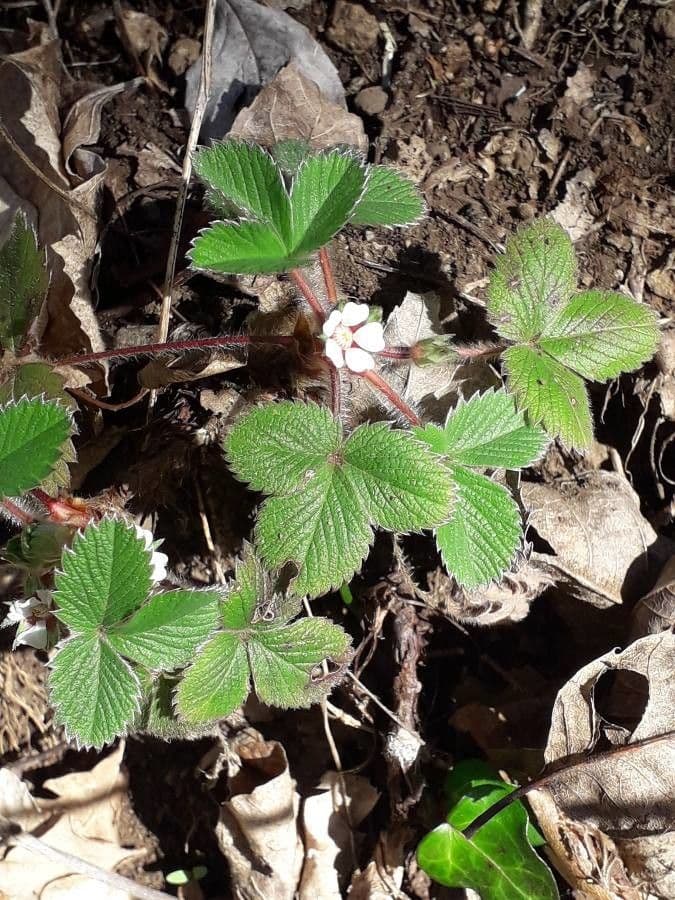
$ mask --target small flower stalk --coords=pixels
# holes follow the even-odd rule
[[[325,340],[325,355],[338,370],[345,367],[356,375],[375,368],[375,361],[373,354],[384,350],[385,346],[383,327],[380,321],[371,320],[371,308],[366,304],[360,304],[349,301],[342,309],[333,310],[323,326],[323,336]]]

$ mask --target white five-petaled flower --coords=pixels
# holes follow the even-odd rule
[[[346,367],[355,373],[361,373],[374,368],[375,362],[372,353],[383,350],[385,346],[382,323],[373,321],[367,322],[370,312],[369,305],[348,302],[342,310],[333,310],[323,326],[323,334],[326,339],[325,348],[326,355],[336,368]]]
[[[35,596],[9,603],[9,611],[3,624],[7,626],[18,624],[18,628],[14,640],[12,649],[25,645],[41,650],[47,649],[55,643],[57,630],[56,623],[51,613],[52,599],[52,593],[48,590],[37,590]]]
[[[154,548],[161,542],[156,542],[153,535],[149,530],[141,528],[139,525],[135,525],[136,534],[144,542],[146,550],[152,550],[151,562],[152,572],[152,581],[156,583],[160,582],[166,577],[167,573],[168,556],[166,554],[159,552]]]

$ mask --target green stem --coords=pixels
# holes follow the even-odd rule
[[[342,600],[345,605],[349,607],[353,604],[354,600],[352,592],[350,586],[348,582],[344,582],[340,588],[339,591]]]

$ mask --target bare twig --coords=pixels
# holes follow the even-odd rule
[[[50,846],[31,834],[21,832],[10,836],[8,840],[15,845],[23,847],[27,851],[45,856],[61,864],[66,864],[72,871],[92,879],[140,900],[172,900],[171,895],[157,890],[139,885],[132,880],[118,874],[106,871],[78,857]]]
[[[192,171],[192,157],[197,144],[210,91],[212,60],[212,48],[216,0],[207,0],[205,12],[201,72],[194,112],[185,152],[175,214],[171,241],[164,280],[162,303],[156,337],[156,342],[165,342],[168,334],[171,311],[174,278],[184,214]],[[150,414],[156,402],[157,389],[150,392],[148,412]]]

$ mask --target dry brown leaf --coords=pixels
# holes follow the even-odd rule
[[[633,882],[641,889],[640,897],[649,900],[671,900],[675,895],[675,831],[663,834],[630,839],[621,839],[616,842],[621,856]]]
[[[675,736],[618,753],[602,755],[596,749],[601,740],[626,748],[632,743],[675,732],[675,634],[667,632],[639,639],[622,651],[613,650],[582,668],[559,692],[553,710],[551,727],[545,753],[546,764],[550,764],[596,751],[584,764],[563,772],[551,785],[550,790],[556,802],[570,818],[593,824],[614,838],[655,834],[675,828]],[[595,707],[595,691],[600,678],[608,672],[632,672],[641,676],[643,712],[639,713],[641,706],[622,710],[623,716],[637,713],[638,723],[632,732],[603,718]]]
[[[170,384],[193,381],[220,374],[245,366],[247,354],[244,347],[238,350],[216,353],[200,351],[192,351],[185,354],[179,359],[170,360],[158,359],[153,360],[141,369],[138,375],[138,379],[141,386],[150,389],[160,388]]]
[[[366,153],[368,142],[361,119],[325,97],[316,83],[308,78],[293,62],[282,69],[270,83],[262,89],[251,105],[238,114],[228,136],[249,140],[267,146],[289,139],[304,140],[317,150],[340,144],[348,144]]]
[[[305,860],[298,896],[300,900],[316,900],[316,898],[340,900],[355,865],[352,854],[353,831],[371,811],[380,795],[365,777],[349,774],[340,777],[338,773],[330,771],[325,773],[317,786],[318,792],[304,800],[302,821],[305,849]]]
[[[553,553],[532,553],[531,562],[566,587],[572,595],[599,608],[605,608],[639,596],[659,565],[659,553],[656,549],[657,534],[640,512],[638,497],[623,477],[606,471],[592,471],[579,481],[567,479],[547,484],[523,483],[522,496],[530,512],[529,525],[552,549]]]
[[[675,628],[675,555],[665,565],[657,583],[636,605],[632,613],[631,634],[632,639],[649,634],[653,634]]]
[[[547,790],[530,791],[526,797],[537,818],[537,826],[542,832],[548,843],[546,853],[557,869],[574,890],[574,896],[580,900],[642,900],[642,894],[631,883],[615,843],[595,825],[570,819],[558,808]]]
[[[143,74],[157,87],[166,92],[169,90],[159,75],[163,54],[168,42],[168,33],[153,16],[114,4],[119,33],[123,44],[136,65],[139,75]]]
[[[236,748],[241,764],[239,772],[229,779],[230,799],[222,804],[216,834],[220,847],[230,866],[232,896],[238,900],[294,900],[303,862],[303,847],[298,831],[299,796],[289,770],[286,754],[281,743],[256,740],[241,744]]]
[[[578,65],[575,74],[567,78],[567,88],[559,104],[559,108],[563,114],[568,117],[578,112],[579,108],[593,98],[593,86],[597,78],[596,73],[583,62]]]
[[[592,191],[596,182],[596,177],[591,168],[584,168],[566,183],[565,198],[550,212],[551,218],[564,228],[572,241],[576,242],[589,233],[596,221],[597,216],[589,209],[592,197]]]
[[[54,355],[104,349],[91,300],[90,279],[98,238],[97,206],[105,168],[103,162],[92,153],[81,149],[82,143],[94,141],[98,135],[101,105],[111,96],[130,85],[94,91],[93,96],[79,98],[61,128],[60,108],[70,85],[60,63],[58,42],[53,41],[1,59],[0,73],[3,89],[0,93],[0,121],[11,141],[0,134],[0,232],[20,206],[37,225],[40,243],[47,248],[51,279],[46,305],[48,317],[42,346]]]
[[[125,745],[123,741],[118,748],[88,772],[78,772],[46,781],[44,786],[58,796],[57,800],[38,802],[42,823],[39,827],[39,837],[48,845],[78,857],[108,871],[113,870],[121,861],[145,852],[121,847],[117,827],[128,780],[120,768]],[[131,895],[108,887],[80,875],[74,875],[68,865],[39,855],[20,846],[12,847],[0,863],[0,887],[13,900],[55,900],[59,897],[105,900],[131,900]]]
[[[406,848],[412,837],[411,829],[404,825],[383,833],[378,840],[373,859],[369,862],[363,871],[355,874],[352,880],[348,895],[351,900],[403,900],[407,895],[400,892],[405,872],[405,865],[407,853]]]

